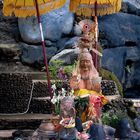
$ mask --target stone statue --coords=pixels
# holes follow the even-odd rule
[[[76,140],[76,135],[75,120],[75,115],[74,100],[73,98],[69,96],[65,96],[61,101],[60,106],[60,115],[61,119],[60,123],[61,125],[61,129],[59,131],[59,139],[62,140]]]
[[[85,111],[88,111],[84,114],[86,114],[85,119],[86,117],[86,120],[82,120],[85,121],[87,120],[87,116],[91,119],[96,118],[96,119],[100,118],[100,115],[99,110],[102,106],[103,105],[107,103],[107,99],[101,93],[101,77],[99,77],[99,74],[95,68],[93,64],[92,56],[91,55],[88,50],[89,49],[83,48],[85,49],[82,49],[81,53],[80,53],[76,68],[75,69],[73,73],[73,75],[71,79],[70,80],[70,87],[74,90],[74,94],[77,98],[78,95],[80,98],[88,97],[89,99],[89,104]]]
[[[70,81],[70,85],[72,89],[76,90],[80,89],[95,90],[95,91],[100,92],[101,88],[100,86],[101,78],[98,73],[93,64],[92,57],[87,49],[84,48],[79,56],[79,61],[78,59],[77,65],[73,73],[73,76]]]
[[[86,129],[89,134],[90,138],[95,138],[100,140],[105,139],[105,136],[103,128],[101,124],[99,124],[101,121],[101,109],[103,105],[107,103],[107,100],[103,94],[102,96],[101,89],[101,78],[98,73],[94,66],[91,54],[90,54],[88,49],[87,48],[83,48],[81,51],[81,52],[78,59],[77,65],[74,71],[73,70],[73,75],[71,79],[70,80],[70,88],[74,90],[75,100],[83,99],[88,98],[88,103],[85,107],[83,104],[79,104],[79,107],[76,108],[77,113],[78,112],[82,105],[82,112],[81,116],[77,117],[76,120],[76,127],[78,131],[82,134],[83,133],[83,129]],[[83,124],[87,124],[85,126],[88,128],[82,128]],[[96,133],[95,131],[96,129]],[[100,131],[100,135],[99,133]]]

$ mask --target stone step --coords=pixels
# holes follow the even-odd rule
[[[135,107],[140,108],[140,99],[129,98],[125,98],[125,100],[132,101],[134,106]]]
[[[46,79],[33,79],[32,82],[35,83],[39,82],[43,82],[47,83],[49,81]],[[65,80],[66,81],[62,80],[64,81],[60,80],[51,80],[52,83],[57,82],[69,82]]]
[[[45,101],[50,100],[52,98],[49,96],[47,97],[33,97],[32,100]]]
[[[119,95],[107,95],[105,96],[109,101],[114,100],[121,98],[121,96]]]
[[[9,114],[5,115],[7,114],[3,115],[1,113],[0,118],[0,120],[12,120],[16,121],[25,120],[23,121],[30,120],[54,120],[59,118],[59,116],[55,116],[51,114],[22,114],[20,115],[16,114],[14,115],[10,114],[12,115]]]
[[[12,129],[10,130],[0,130],[0,140],[6,138],[4,139],[8,138],[6,139],[9,140],[10,138],[11,137],[12,137],[12,134],[17,131],[19,130],[15,129]],[[28,129],[23,130],[21,131],[27,134],[25,135],[31,136],[33,134],[34,130]],[[12,140],[12,138],[11,139]]]
[[[13,72],[7,71],[9,72],[0,72],[1,73],[9,73],[7,74],[11,73],[9,74],[15,74],[19,73],[20,74],[21,73],[22,75],[25,74],[29,75],[27,74],[31,75],[32,79],[34,79],[43,80],[41,79],[47,80],[46,72]]]

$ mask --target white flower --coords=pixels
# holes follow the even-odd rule
[[[62,89],[62,96],[65,96],[67,91],[63,88]]]
[[[57,97],[56,92],[53,93],[55,97]]]
[[[53,96],[53,99],[52,97],[51,101],[54,105],[57,101],[57,96]]]
[[[59,102],[61,98],[61,96],[59,94],[57,97],[57,102]]]
[[[80,82],[81,77],[80,73],[77,77],[78,83]]]
[[[64,97],[66,96],[60,96],[60,102]]]
[[[74,94],[74,90],[72,88],[71,92],[72,96]]]
[[[70,96],[73,96],[74,95],[74,91],[73,88],[70,92]]]
[[[57,90],[56,89],[56,85],[54,83],[52,86],[53,91]]]

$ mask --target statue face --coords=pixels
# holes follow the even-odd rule
[[[80,69],[84,71],[89,71],[91,68],[91,61],[87,59],[84,59],[80,61]]]

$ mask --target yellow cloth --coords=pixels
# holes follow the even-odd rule
[[[106,97],[100,93],[97,93],[97,92],[93,90],[81,89],[79,90],[74,91],[74,95],[77,96],[83,97],[87,95],[94,94],[94,95],[102,97],[101,100],[102,98],[102,105],[105,105],[108,101]]]

